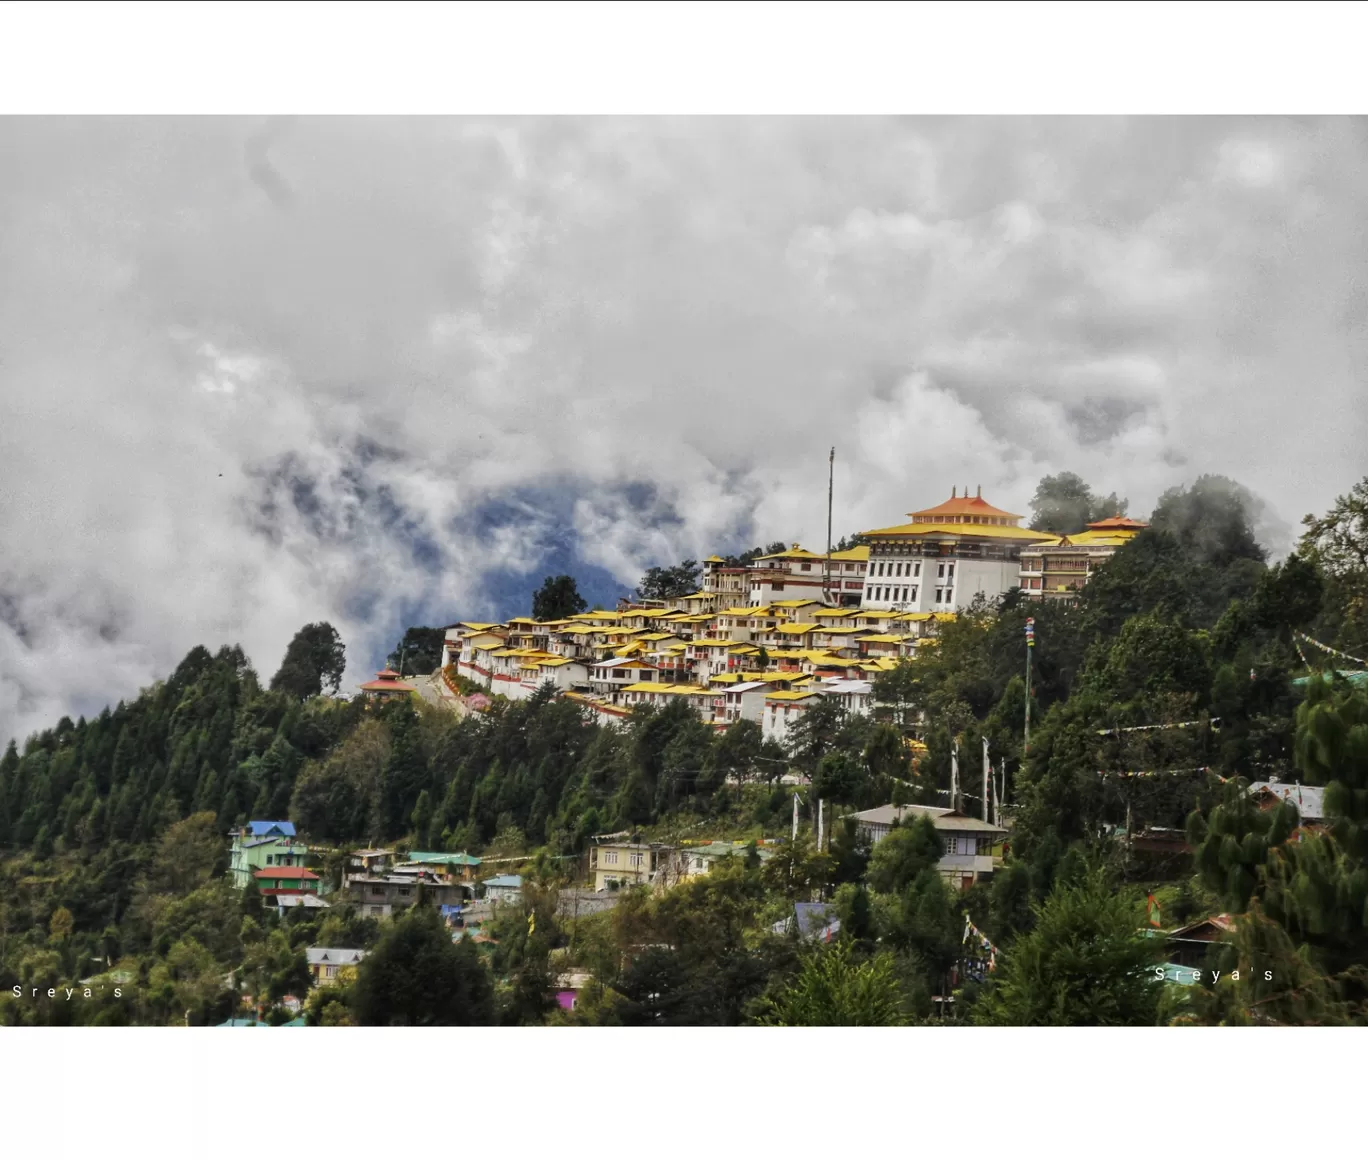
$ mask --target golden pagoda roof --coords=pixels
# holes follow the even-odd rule
[[[916,522],[908,524],[861,532],[861,536],[878,537],[929,537],[936,536],[990,539],[1008,539],[1024,541],[1039,542],[1057,539],[1053,534],[1006,525],[991,525]]]

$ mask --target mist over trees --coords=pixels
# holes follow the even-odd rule
[[[1030,526],[1034,529],[1053,532],[1059,535],[1071,535],[1082,531],[1090,523],[1114,516],[1127,514],[1128,502],[1112,493],[1106,496],[1097,495],[1081,477],[1071,472],[1061,472],[1041,479],[1032,499]]]

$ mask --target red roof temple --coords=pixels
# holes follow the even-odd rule
[[[387,668],[380,671],[374,681],[365,683],[360,686],[361,691],[369,696],[408,695],[415,691],[415,687],[401,680],[399,674]]]

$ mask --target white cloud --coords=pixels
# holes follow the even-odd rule
[[[546,537],[577,538],[579,555],[630,585],[645,566],[723,548],[723,538],[825,540],[827,448],[837,445],[835,534],[887,524],[966,485],[1019,512],[1045,471],[1074,470],[1144,512],[1164,488],[1209,469],[1233,475],[1266,499],[1285,530],[1358,478],[1368,410],[1362,304],[1364,137],[1352,121],[1039,119],[299,120],[278,123],[180,118],[5,123],[0,140],[19,179],[0,186],[0,490],[0,735],[130,694],[165,673],[191,645],[240,641],[267,677],[301,623],[331,618],[349,643],[350,681],[383,656],[414,607],[444,619],[492,611],[485,576],[534,569]],[[476,528],[471,514],[500,496],[520,512],[516,526]],[[244,162],[248,140],[270,163],[267,178]]]

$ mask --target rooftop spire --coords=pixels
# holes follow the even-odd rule
[[[981,484],[976,486],[976,497],[981,499]]]
[[[954,486],[952,486],[952,494],[951,498],[953,499],[957,498],[957,488]]]

